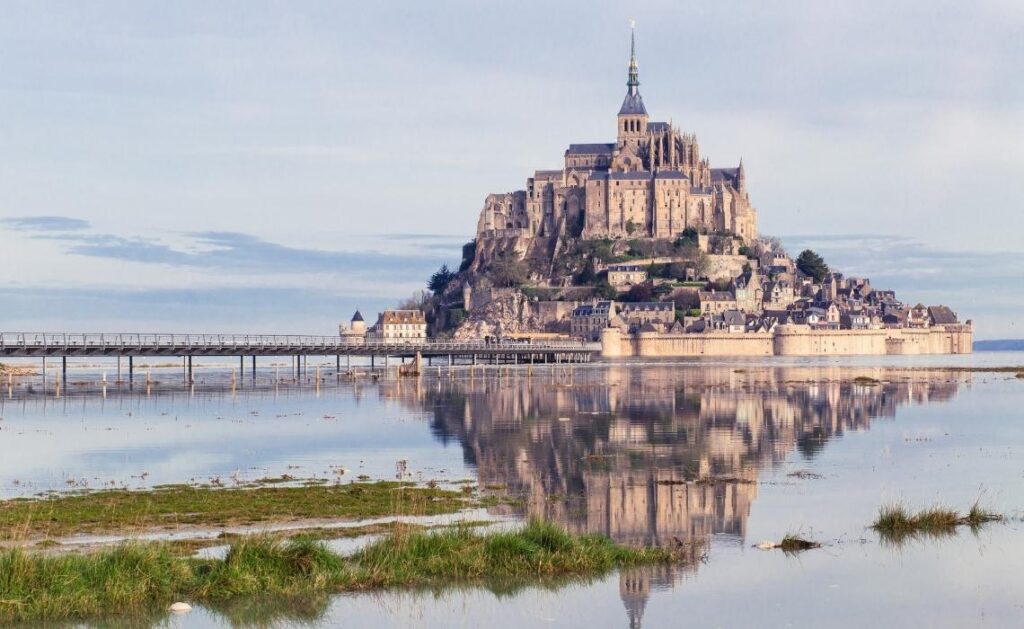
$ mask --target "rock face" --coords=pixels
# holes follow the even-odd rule
[[[534,314],[527,297],[519,291],[512,291],[498,297],[470,313],[465,321],[455,330],[453,337],[457,340],[474,340],[490,336],[499,336],[512,333],[540,330],[541,323]]]

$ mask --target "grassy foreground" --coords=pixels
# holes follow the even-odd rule
[[[872,526],[880,535],[886,541],[899,543],[907,539],[923,536],[939,537],[955,533],[957,527],[964,526],[976,529],[984,524],[1004,519],[1001,515],[981,508],[976,502],[965,515],[955,510],[939,506],[932,507],[913,513],[904,505],[898,504],[882,505],[876,520]]]
[[[118,532],[134,528],[146,528],[176,525],[221,526],[253,524],[302,519],[327,518],[362,518],[392,515],[433,515],[454,512],[474,505],[467,493],[391,481],[295,486],[260,486],[244,488],[220,488],[177,485],[144,491],[106,490],[41,498],[0,500],[0,540],[5,540],[87,533]]]
[[[636,549],[619,546],[605,537],[572,535],[553,524],[532,521],[519,531],[480,534],[467,527],[392,535],[347,558],[333,553],[319,542],[301,537],[285,540],[266,537],[242,538],[231,546],[224,560],[180,558],[165,544],[130,544],[92,554],[47,555],[18,549],[0,552],[0,623],[36,620],[69,620],[164,608],[177,600],[213,604],[244,596],[306,596],[329,591],[350,591],[388,587],[446,587],[454,584],[527,583],[545,579],[599,576],[617,567],[687,560],[685,555],[662,549]]]

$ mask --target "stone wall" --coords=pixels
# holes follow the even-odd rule
[[[743,272],[743,268],[745,264],[749,264],[756,269],[759,265],[757,260],[750,259],[742,255],[720,255],[710,254],[706,256],[707,260],[707,277],[712,280],[730,280],[738,276]]]
[[[938,326],[926,329],[836,330],[814,330],[802,325],[781,325],[774,332],[746,334],[730,333],[677,334],[642,333],[630,335],[613,328],[603,330],[601,338],[603,356],[609,358],[626,357],[735,356],[812,356],[949,354],[972,353],[973,329],[968,325]]]

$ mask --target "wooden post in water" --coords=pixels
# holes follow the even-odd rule
[[[256,355],[254,354],[251,358],[251,369],[252,375],[251,377],[252,379],[254,385],[256,381]]]
[[[194,384],[193,370],[192,361],[192,357],[190,354],[187,358],[187,380],[189,384]]]
[[[62,379],[66,387],[67,377],[67,356],[62,356]]]
[[[117,358],[117,371],[116,380],[119,384],[120,383],[121,379],[121,357],[120,354]]]
[[[133,356],[128,356],[129,385],[131,386],[133,383]]]

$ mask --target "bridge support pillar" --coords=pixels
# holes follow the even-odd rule
[[[67,357],[62,355],[62,376],[61,380],[65,389],[67,386]]]
[[[254,384],[256,380],[256,355],[251,356],[251,369],[252,375],[251,377]]]
[[[193,369],[192,360],[192,356],[187,356],[187,380],[188,384],[194,384]]]
[[[244,376],[244,356],[240,356],[239,381],[240,380],[245,377]]]
[[[133,357],[129,355],[128,360],[129,387],[133,382]]]

